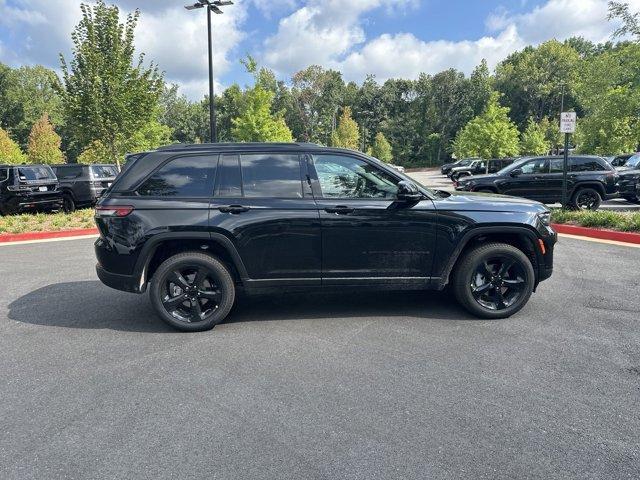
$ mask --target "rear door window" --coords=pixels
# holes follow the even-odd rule
[[[58,167],[54,167],[55,173],[59,180],[64,179],[73,179],[77,178],[81,176],[83,167],[81,166],[60,166]]]
[[[154,172],[138,189],[138,194],[145,196],[195,198],[209,197],[212,191],[213,180],[215,173],[215,161],[218,156],[190,156],[172,159]]]
[[[269,154],[246,154],[240,156],[243,191],[245,197],[288,198],[303,198],[299,154]]]

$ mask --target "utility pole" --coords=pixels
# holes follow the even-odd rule
[[[208,41],[208,57],[209,79],[209,105],[210,127],[210,139],[211,143],[217,143],[217,130],[215,108],[214,86],[213,73],[213,59],[212,36],[212,31],[211,12],[218,14],[224,14],[220,7],[234,4],[229,0],[198,0],[192,5],[184,6],[188,10],[192,10],[206,7],[207,13]]]

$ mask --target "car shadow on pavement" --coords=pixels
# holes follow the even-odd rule
[[[225,323],[307,319],[371,317],[407,317],[444,320],[468,320],[473,318],[461,309],[450,296],[439,292],[412,291],[396,292],[390,291],[378,292],[363,292],[339,293],[293,293],[251,296],[239,295],[235,305]],[[54,284],[39,288],[11,302],[8,306],[10,319],[30,324],[85,329],[107,329],[136,332],[177,332],[157,318],[146,295],[129,294],[110,289],[97,281],[79,281]]]

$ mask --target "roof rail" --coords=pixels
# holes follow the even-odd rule
[[[165,146],[159,147],[155,150],[159,151],[199,149],[222,148],[235,148],[243,146],[246,147],[282,146],[299,146],[318,147],[319,145],[312,143],[282,142],[221,142],[217,143],[193,143],[189,144],[185,143],[177,143]]]

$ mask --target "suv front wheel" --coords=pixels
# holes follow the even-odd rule
[[[596,190],[592,188],[581,188],[575,193],[571,202],[571,206],[576,209],[585,210],[597,210],[601,204],[602,200],[600,193]]]
[[[453,275],[453,289],[458,302],[468,311],[478,317],[490,319],[506,318],[517,312],[526,304],[532,293],[535,281],[535,274],[529,258],[520,250],[512,245],[499,243],[491,243],[473,249],[464,254],[457,265]]]
[[[217,259],[209,255],[197,252],[188,252],[175,255],[164,261],[153,275],[150,285],[150,299],[155,310],[166,323],[180,330],[187,331],[201,331],[210,329],[225,319],[233,305],[235,297],[235,288],[233,279],[227,267]]]

